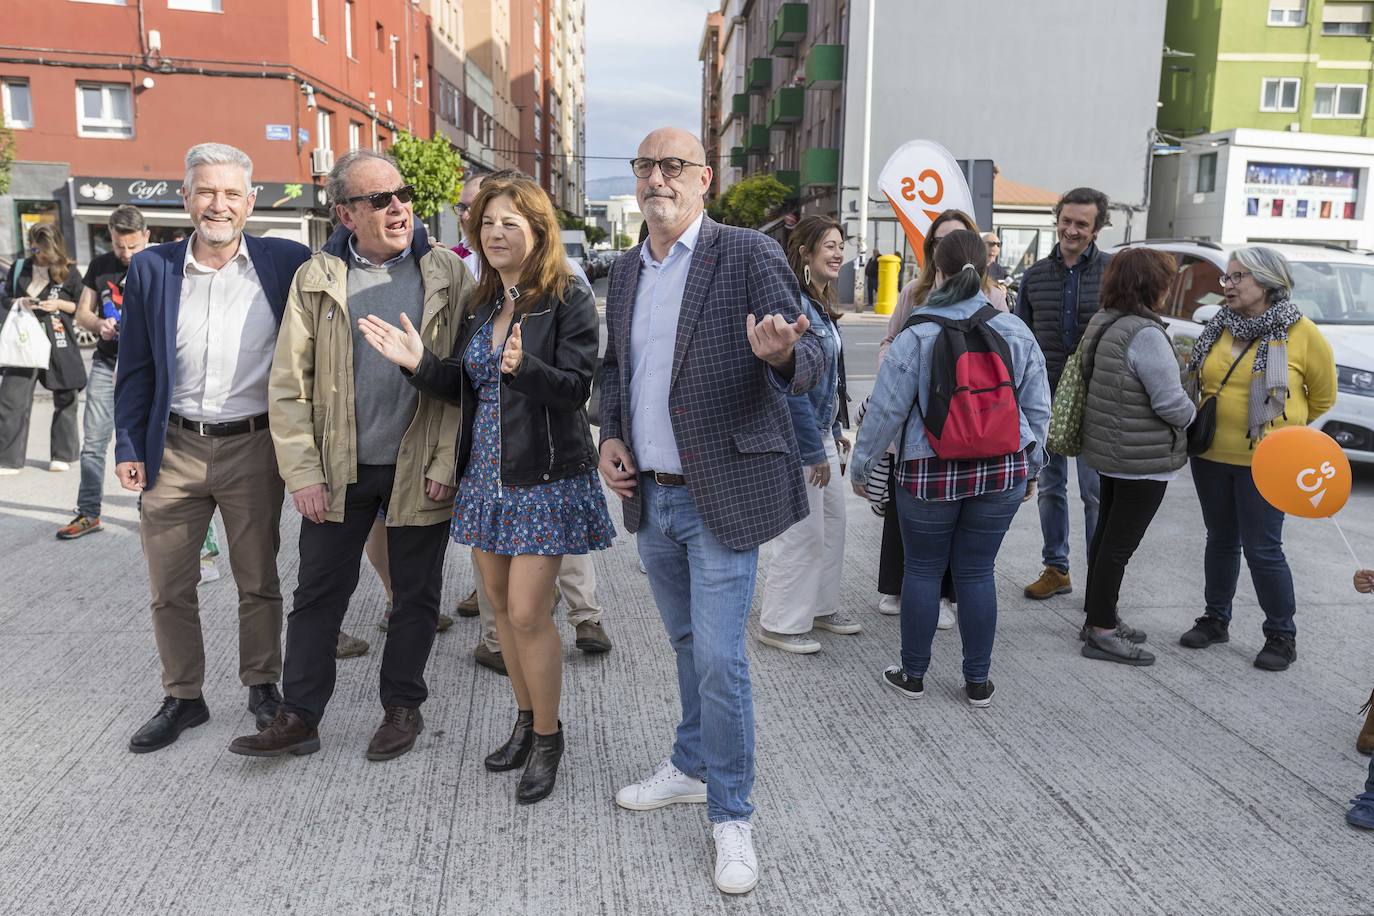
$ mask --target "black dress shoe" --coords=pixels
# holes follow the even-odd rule
[[[208,708],[203,698],[184,699],[168,696],[164,700],[158,712],[136,732],[129,742],[129,749],[135,753],[145,753],[155,751],[174,743],[184,729],[200,726],[209,720]]]
[[[528,710],[520,710],[510,739],[484,759],[484,765],[487,770],[493,772],[503,772],[519,768],[525,764],[533,742],[533,712]]]
[[[545,798],[553,791],[558,768],[564,748],[564,738],[560,720],[558,731],[551,735],[533,734],[533,744],[525,770],[517,788],[517,802],[522,805],[532,804]]]
[[[274,720],[283,700],[276,684],[262,684],[249,686],[248,710],[255,714],[255,723],[259,730],[265,729]]]

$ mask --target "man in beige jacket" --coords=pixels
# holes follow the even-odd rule
[[[460,420],[459,407],[422,394],[362,340],[357,321],[372,314],[396,325],[414,324],[430,351],[447,358],[458,336],[463,300],[474,284],[462,262],[451,251],[432,247],[410,204],[412,192],[389,159],[365,149],[343,155],[329,175],[326,191],[341,225],[326,245],[296,272],[279,337],[269,385],[271,428],[281,474],[302,518],[299,542],[300,568],[288,622],[281,711],[260,734],[234,739],[229,750],[251,757],[314,753],[320,746],[317,728],[334,687],[336,637],[356,585],[365,541],[379,510],[385,513],[394,606],[382,659],[380,694],[385,717],[366,750],[369,760],[387,760],[408,752],[424,727],[419,708],[428,696],[423,674],[435,636],[454,488],[455,447]]]

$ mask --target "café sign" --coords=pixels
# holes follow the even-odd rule
[[[180,194],[182,179],[138,179],[85,176],[78,176],[73,179],[78,204],[112,205],[131,204],[137,206],[183,206]],[[256,209],[308,209],[315,205],[314,186],[301,183],[260,183],[255,186],[257,196],[255,205]]]

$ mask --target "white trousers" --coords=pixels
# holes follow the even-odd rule
[[[823,436],[831,476],[828,485],[821,489],[809,483],[810,468],[803,468],[808,477],[807,490],[809,514],[770,542],[771,553],[760,618],[763,629],[784,634],[801,634],[811,630],[814,617],[830,614],[838,609],[845,541],[845,480],[840,473],[838,453],[833,439],[826,432]]]

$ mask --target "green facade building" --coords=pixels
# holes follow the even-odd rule
[[[1373,136],[1369,100],[1374,73],[1373,2],[1345,0],[1170,0],[1167,13],[1157,126],[1165,133],[1186,136],[1240,128],[1297,131],[1344,136]]]

